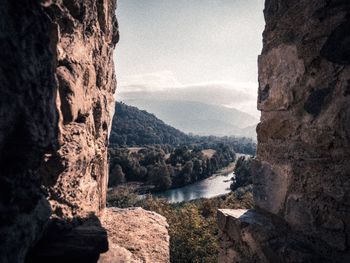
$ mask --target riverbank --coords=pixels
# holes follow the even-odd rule
[[[216,175],[227,175],[233,172],[235,168],[236,162],[237,161],[230,163],[229,165],[221,169],[217,172],[213,175],[215,176]]]
[[[152,193],[153,196],[160,198],[166,199],[170,203],[177,203],[181,202],[194,200],[202,198],[211,198],[229,193],[231,192],[230,185],[234,176],[233,172],[221,175],[217,174],[213,175],[203,180],[198,181],[192,184],[187,185],[179,188],[170,189],[165,191],[160,192]]]
[[[227,194],[231,192],[231,185],[235,177],[234,171],[238,160],[243,156],[250,159],[250,155],[240,154],[236,154],[236,160],[225,167],[221,169],[211,176],[207,178],[185,186],[177,188],[169,189],[164,191],[152,193],[155,197],[164,198],[170,203],[177,203],[181,202],[194,200],[202,198],[211,198],[221,196]]]
[[[212,175],[204,179],[182,186],[172,187],[164,191],[155,191],[155,185],[135,181],[129,182],[124,183],[112,188],[109,188],[109,191],[123,191],[127,190],[134,193],[138,195],[153,194],[153,195],[161,197],[162,193],[172,191],[177,191],[178,189],[189,188],[193,188],[194,191],[197,185],[204,185],[207,180],[214,180],[218,182],[219,181],[214,179],[220,177],[224,177],[225,183],[231,182],[232,176],[226,177],[233,172],[235,167],[236,161],[231,163],[227,166],[221,169]],[[225,184],[224,188],[227,189],[227,185]],[[228,193],[226,191],[220,194]],[[201,197],[206,197],[204,196],[198,196]],[[212,195],[208,197],[213,197]],[[211,182],[214,183],[216,182]]]
[[[128,182],[121,184],[118,185],[114,187],[109,188],[108,191],[123,191],[127,190],[138,195],[142,195],[151,193],[154,191],[155,187],[154,185],[148,184],[142,182],[138,182],[134,181],[135,182]]]
[[[140,182],[129,182],[120,185],[110,190],[110,191],[119,192],[117,191],[123,192],[128,191],[133,193],[141,198],[148,194],[151,194],[156,197],[166,199],[170,203],[176,203],[198,199],[203,198],[211,198],[221,196],[226,194],[230,192],[230,186],[234,178],[234,170],[238,159],[242,156],[251,157],[248,155],[236,153],[236,160],[232,162],[227,166],[219,170],[214,174],[207,178],[197,181],[193,183],[178,187],[173,187],[169,189],[162,191],[156,191],[156,187],[153,185]]]

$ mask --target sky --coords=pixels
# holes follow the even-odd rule
[[[119,22],[120,40],[115,52],[115,56],[118,84],[117,95],[130,92],[149,92],[173,89],[189,89],[200,86],[210,90],[211,86],[215,94],[215,87],[225,88],[229,91],[248,94],[250,98],[247,102],[253,108],[245,109],[253,114],[258,114],[256,110],[256,100],[258,83],[257,78],[257,57],[260,53],[262,48],[262,33],[264,28],[263,7],[264,0],[118,0],[117,16]],[[241,108],[234,102],[230,103],[226,101],[221,104],[228,107]]]

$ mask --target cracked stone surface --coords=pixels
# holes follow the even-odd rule
[[[169,247],[168,225],[165,218],[156,213],[139,208],[124,209],[112,208],[107,208],[101,218],[102,225],[107,231],[109,238],[109,252],[100,255],[99,263],[111,263],[115,262],[126,263],[163,263],[170,262]]]
[[[276,217],[289,227],[287,233],[279,233],[279,223],[271,230],[286,243],[285,251],[291,253],[276,261],[272,258],[278,253],[271,253],[268,248],[277,248],[279,243],[268,242],[260,255],[270,262],[350,262],[349,238],[350,234],[350,147],[350,109],[349,83],[350,77],[349,44],[349,21],[350,5],[349,1],[338,1],[308,0],[298,1],[266,0],[264,13],[266,25],[263,35],[263,50],[258,60],[259,74],[258,108],[261,112],[261,120],[257,128],[258,139],[257,158],[253,165],[253,184],[254,200],[258,211],[269,214],[268,218]],[[248,246],[241,250],[237,248],[232,251],[244,261],[249,259]],[[245,232],[243,224],[237,224],[242,219],[231,215],[232,220],[240,227],[236,227],[236,233]],[[255,225],[256,230],[250,249],[254,247],[254,240],[265,233]],[[230,236],[228,232],[225,237],[230,241],[241,240],[239,236]]]

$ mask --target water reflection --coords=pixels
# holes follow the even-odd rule
[[[192,200],[202,198],[209,198],[229,193],[230,189],[231,180],[235,173],[231,173],[227,175],[215,175],[211,177],[193,184],[185,186],[180,188],[172,189],[154,194],[154,196],[165,198],[171,203],[173,203]]]

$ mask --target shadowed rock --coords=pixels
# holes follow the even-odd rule
[[[350,6],[349,1],[338,1],[308,0],[296,1],[267,0],[264,9],[266,25],[263,35],[263,49],[259,59],[259,89],[258,108],[262,111],[261,120],[257,128],[258,142],[256,160],[253,165],[253,194],[256,208],[259,212],[248,212],[241,216],[227,211],[218,218],[225,217],[228,224],[221,225],[223,244],[220,262],[229,262],[233,258],[240,262],[350,262],[350,248],[349,244],[350,228],[350,162],[350,112],[349,81],[350,77],[349,56],[349,18]],[[266,229],[271,237],[267,238]]]
[[[50,227],[46,230],[46,234],[29,254],[26,261],[27,263],[46,262],[60,263],[61,262],[80,262],[95,263],[98,261],[100,254],[106,252],[108,249],[107,231],[102,227],[97,217],[93,217],[82,223],[77,223],[75,227],[73,223],[57,222],[51,222]]]

